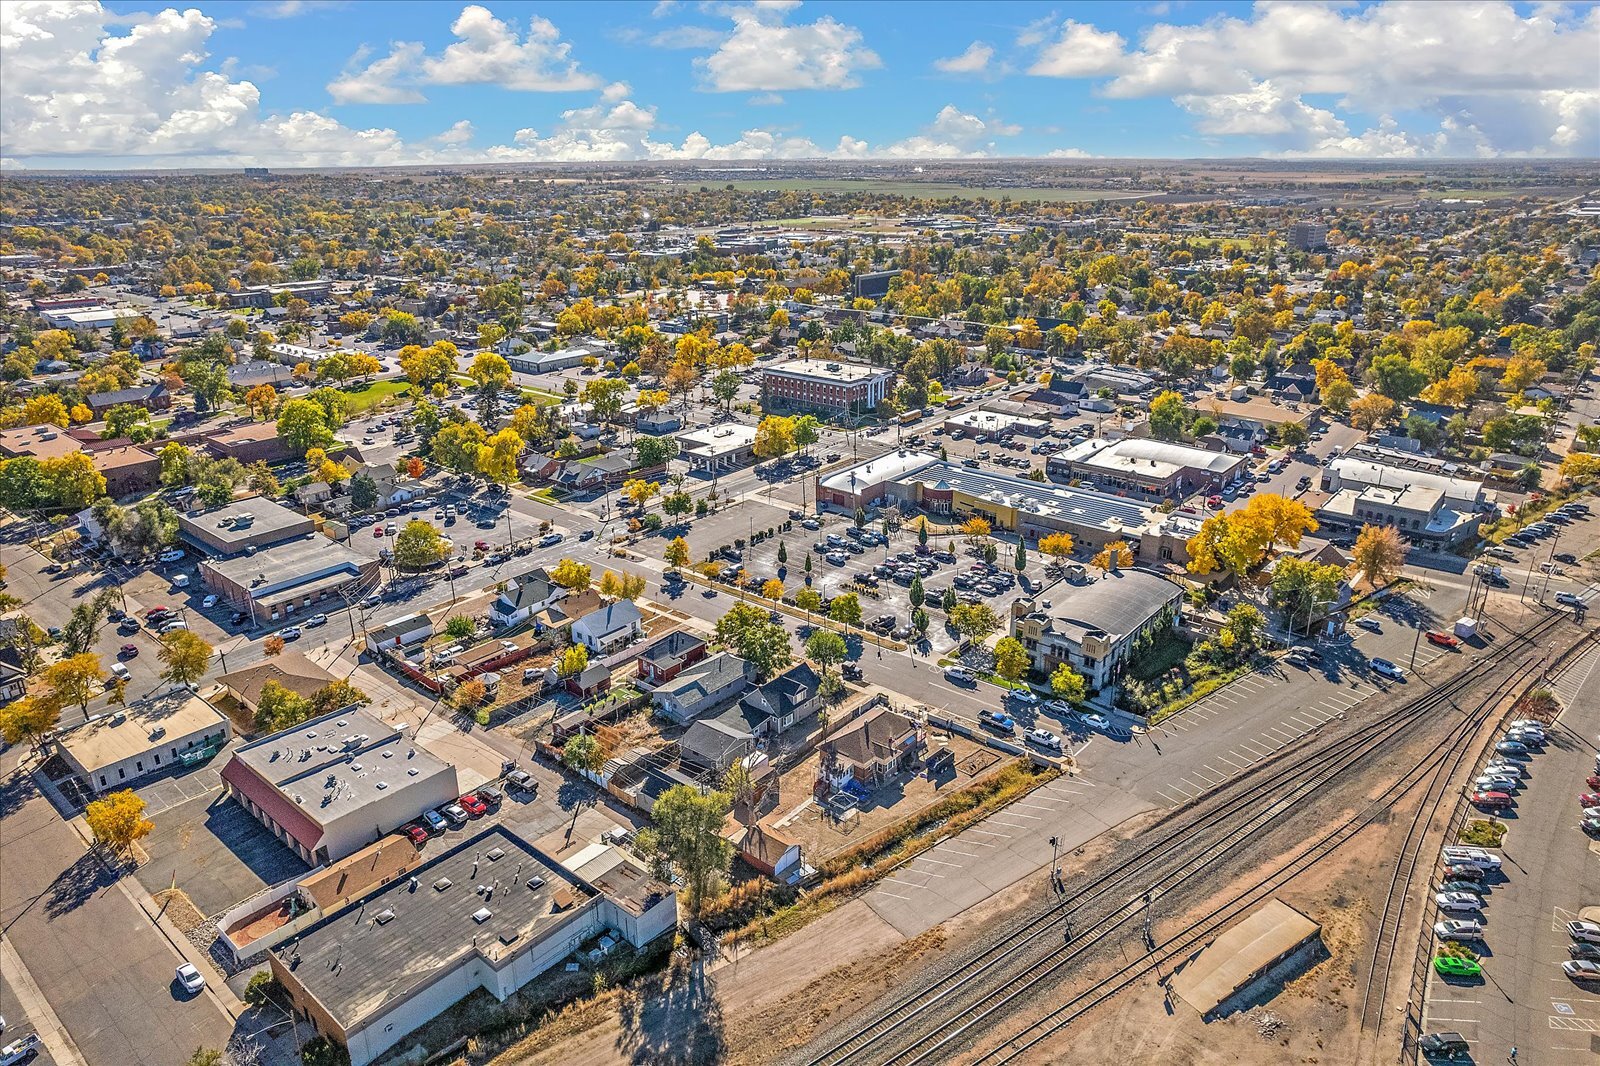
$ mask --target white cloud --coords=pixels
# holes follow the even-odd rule
[[[650,46],[660,49],[702,49],[713,48],[721,44],[728,35],[723,31],[707,27],[691,26],[679,26],[662,30],[650,36],[647,41]]]
[[[1082,149],[1073,147],[1055,148],[1046,153],[1046,158],[1071,159],[1082,159],[1093,158],[1090,153]]]
[[[1041,49],[1029,72],[1036,75],[1059,77],[1094,77],[1115,73],[1121,70],[1126,61],[1124,53],[1126,40],[1118,33],[1101,31],[1094,26],[1069,20],[1063,23],[1058,34]]]
[[[458,120],[449,129],[433,138],[439,143],[453,145],[468,143],[476,133],[473,123],[469,120]]]
[[[345,6],[344,0],[276,0],[276,2],[255,5],[249,9],[249,13],[256,16],[277,19],[292,18],[322,10],[334,9]]]
[[[746,102],[751,106],[782,106],[785,101],[781,94],[768,92],[754,95]]]
[[[982,73],[987,67],[995,52],[993,47],[981,41],[973,41],[961,55],[934,60],[933,67],[946,73],[959,74],[973,74]]]
[[[942,158],[981,157],[995,154],[995,137],[1013,136],[1020,132],[1020,127],[992,119],[987,120],[961,111],[952,105],[947,105],[938,112],[933,121],[922,133],[888,145],[871,154],[908,158]]]
[[[1146,29],[1133,49],[1118,35],[1070,21],[1041,45],[1030,72],[1055,77],[1109,77],[1099,91],[1112,98],[1170,97],[1197,117],[1197,129],[1210,135],[1259,137],[1283,153],[1407,155],[1434,154],[1592,154],[1600,143],[1600,91],[1596,87],[1596,42],[1600,35],[1600,7],[1534,6],[1525,12],[1503,0],[1476,0],[1449,6],[1390,1],[1359,7],[1328,3],[1258,3],[1247,17],[1216,16],[1194,25],[1155,24]],[[1431,116],[1433,128],[1407,129],[1392,115],[1397,109]],[[1383,116],[1375,126],[1355,135],[1346,127],[1353,113]],[[1306,102],[1310,95],[1336,97],[1331,107]]]
[[[795,3],[770,3],[724,10],[735,26],[713,54],[694,61],[706,87],[717,92],[752,92],[809,89],[841,90],[858,87],[860,72],[883,66],[877,54],[865,46],[860,30],[825,16],[812,23],[790,24],[784,20]]]
[[[525,36],[514,24],[495,17],[488,9],[476,4],[465,6],[450,28],[457,39],[437,55],[428,55],[422,43],[396,42],[386,57],[361,67],[370,53],[359,49],[342,75],[326,87],[337,103],[416,103],[425,101],[420,85],[488,84],[515,91],[546,92],[586,90],[601,86],[601,79],[581,70],[555,25],[541,16],[530,17]]]
[[[613,102],[627,98],[631,92],[631,88],[627,82],[618,81],[608,85],[601,91],[601,99],[609,102]]]

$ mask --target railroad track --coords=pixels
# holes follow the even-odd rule
[[[1148,910],[1157,897],[1217,865],[1294,808],[1296,801],[1332,782],[1415,722],[1453,703],[1455,696],[1480,679],[1479,672],[1465,671],[1408,702],[1396,711],[1328,744],[1300,750],[1294,757],[1262,766],[1218,789],[1222,802],[1191,817],[1177,816],[1160,840],[1101,874],[1081,891],[1018,922],[963,964],[901,1000],[814,1058],[811,1066],[870,1061],[926,1061],[1034,991],[1040,982],[1097,945],[1105,935]],[[1551,616],[1509,639],[1496,653],[1491,670],[1537,648],[1539,639],[1560,622],[1560,616]],[[917,1031],[936,1029],[943,1035],[935,1043],[915,1039]],[[960,1007],[973,1001],[988,1004],[975,1018]]]

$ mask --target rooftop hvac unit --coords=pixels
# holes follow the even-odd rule
[[[472,913],[472,917],[475,922],[481,924],[492,917],[492,912],[488,907],[483,907]]]

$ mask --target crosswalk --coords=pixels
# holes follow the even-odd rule
[[[1577,697],[1600,661],[1600,644],[1592,644],[1548,686],[1559,699],[1563,707],[1570,707],[1574,705]]]

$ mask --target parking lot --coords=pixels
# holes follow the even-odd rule
[[[307,871],[308,866],[232,797],[224,799],[220,791],[203,795],[168,808],[153,819],[155,828],[142,844],[150,859],[137,870],[139,880],[151,894],[170,888],[175,881],[205,916],[215,915],[267,887]]]
[[[1518,1049],[1517,1062],[1535,1066],[1593,1060],[1600,1052],[1600,983],[1575,981],[1562,972],[1572,941],[1565,926],[1585,908],[1600,905],[1600,846],[1581,830],[1576,794],[1588,790],[1584,779],[1596,771],[1594,735],[1600,724],[1600,650],[1590,649],[1550,686],[1567,705],[1544,750],[1530,761],[1527,781],[1503,819],[1510,827],[1504,843],[1502,872],[1490,884],[1481,920],[1485,928],[1484,941],[1468,945],[1480,954],[1481,978],[1448,978],[1430,974],[1424,1009],[1424,1032],[1456,1031],[1471,1044],[1471,1059],[1479,1063],[1506,1063],[1513,1045]]]

